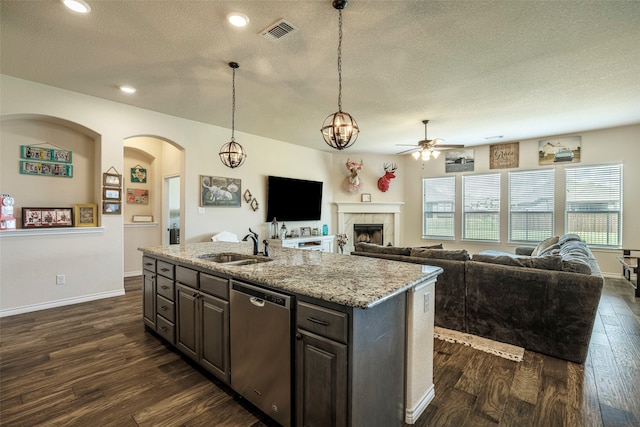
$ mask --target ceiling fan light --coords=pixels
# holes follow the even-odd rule
[[[433,151],[431,153],[434,159],[437,159],[440,154],[440,152],[435,150],[431,150]]]
[[[428,150],[423,150],[421,155],[421,159],[424,161],[428,161],[430,158],[430,151]]]
[[[417,160],[420,158],[421,152],[422,151],[416,151],[411,154],[414,159]]]

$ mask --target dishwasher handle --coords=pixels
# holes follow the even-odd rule
[[[256,297],[252,297],[248,300],[255,306],[260,307],[264,307],[265,303],[266,302],[262,299]]]

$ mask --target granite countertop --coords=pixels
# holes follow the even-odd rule
[[[242,280],[247,280],[263,284],[271,288],[331,302],[350,307],[369,308],[385,300],[433,278],[443,272],[440,267],[363,257],[296,249],[283,248],[276,246],[270,247],[271,261],[254,264],[229,266],[197,258],[204,255],[220,253],[237,253],[253,255],[253,243],[204,242],[165,246],[145,247],[138,248],[145,254],[157,256],[206,269],[212,272]]]

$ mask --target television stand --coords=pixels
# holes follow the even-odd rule
[[[325,252],[334,252],[334,235],[326,235],[324,236],[309,236],[283,239],[273,239],[269,240],[269,244],[275,244],[279,241],[282,247]]]

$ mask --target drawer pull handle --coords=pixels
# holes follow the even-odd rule
[[[322,320],[316,319],[312,317],[308,317],[307,320],[313,323],[318,324],[324,326],[328,326],[329,324],[330,323]]]
[[[150,263],[146,263],[143,265],[147,266],[151,266],[154,264]]]
[[[166,268],[161,268],[161,271],[166,272],[170,271],[170,269]]]
[[[168,310],[168,307],[164,306],[159,307],[163,310],[166,310],[164,311]]]
[[[165,285],[162,285],[161,288],[166,290],[170,288],[169,287]]]
[[[159,328],[164,332],[168,332],[168,328],[163,326],[164,327]]]

